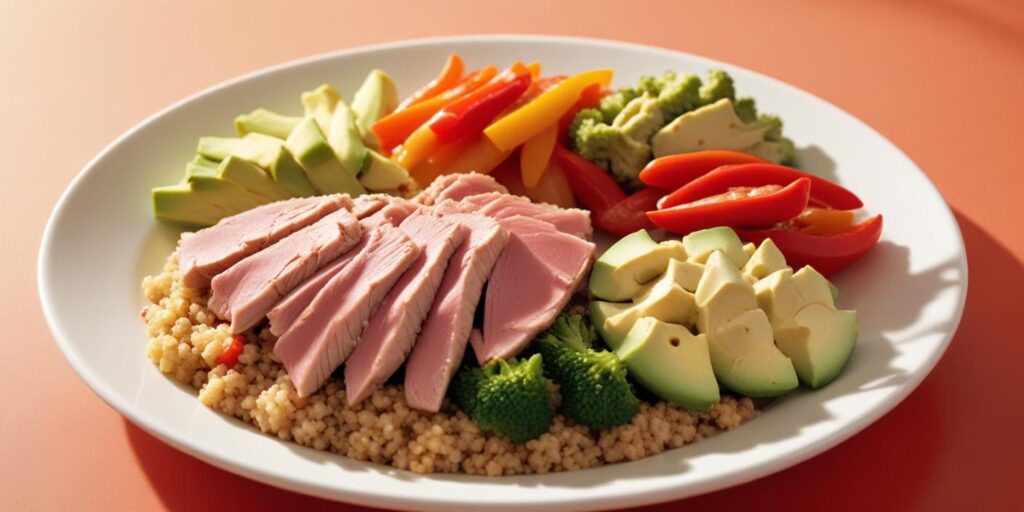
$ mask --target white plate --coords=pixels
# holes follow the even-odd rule
[[[967,269],[962,239],[951,211],[919,168],[884,137],[837,107],[789,85],[737,67],[678,52],[606,41],[534,36],[443,38],[375,46],[306,59],[252,74],[202,92],[155,115],[119,138],[87,165],[58,202],[46,230],[39,259],[39,286],[46,318],[58,344],[76,371],[102,398],[136,424],[178,448],[222,468],[273,485],[327,498],[394,508],[436,510],[581,510],[637,505],[694,495],[749,481],[803,461],[843,441],[891,410],[919,384],[939,359],[958,325],[966,293]],[[514,477],[420,476],[284,443],[201,406],[192,392],[160,374],[143,353],[146,339],[138,314],[142,302],[140,278],[157,271],[174,244],[175,231],[155,223],[150,215],[149,188],[178,181],[199,135],[231,135],[234,115],[262,106],[285,112],[298,111],[297,94],[327,81],[349,95],[372,67],[390,72],[405,94],[432,77],[449,52],[458,50],[471,66],[540,59],[547,73],[571,73],[590,68],[613,67],[616,85],[633,83],[638,76],[669,70],[700,72],[718,66],[732,73],[741,94],[754,96],[763,111],[781,114],[805,168],[834,178],[860,195],[869,209],[885,215],[885,230],[879,247],[838,277],[841,307],[860,310],[861,336],[853,358],[840,378],[822,391],[793,393],[738,430],[640,461],[569,473]]]

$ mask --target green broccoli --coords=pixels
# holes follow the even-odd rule
[[[699,94],[702,105],[707,105],[724,98],[735,100],[735,90],[733,80],[730,75],[721,70],[715,69],[709,72],[707,83],[700,87]]]
[[[664,118],[657,99],[648,92],[628,103],[619,113],[611,123],[605,123],[597,111],[584,111],[574,119],[571,131],[575,148],[580,155],[612,173],[619,181],[632,186],[639,186],[638,173],[651,158],[651,149],[648,141],[653,134],[664,125]]]
[[[596,333],[592,325],[579,314],[561,314],[555,322],[538,340],[536,347],[543,357],[545,373],[560,386],[562,413],[579,423],[594,429],[601,429],[628,423],[639,410],[640,402],[626,377],[627,371],[621,359],[612,352],[592,348]]]
[[[772,125],[770,129],[765,133],[763,145],[772,149],[776,152],[776,158],[769,158],[769,160],[777,161],[784,165],[792,165],[795,161],[795,146],[792,141],[782,135],[783,123],[778,116],[770,114],[759,114],[757,117],[757,122],[768,123]]]
[[[747,97],[739,97],[733,103],[734,109],[738,117],[745,123],[750,123],[758,120],[758,115],[754,98]]]
[[[662,76],[660,89],[657,94],[658,98],[666,123],[684,113],[700,107],[700,95],[701,81],[695,74],[690,74],[679,76],[672,72],[666,72]]]
[[[599,102],[598,106],[595,110],[601,114],[600,122],[611,124],[626,105],[640,95],[634,88],[623,88],[602,98]]]
[[[457,373],[451,387],[453,401],[484,431],[501,435],[519,443],[535,438],[548,431],[553,420],[553,413],[548,388],[549,380],[543,376],[542,356],[537,354],[524,361],[513,358],[508,360],[494,360],[481,367],[465,367]]]

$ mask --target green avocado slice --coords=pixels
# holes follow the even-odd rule
[[[354,175],[343,167],[331,147],[327,142],[316,122],[313,118],[306,118],[296,127],[285,142],[285,146],[297,159],[311,182],[318,192],[325,194],[340,193],[346,193],[354,197],[365,193],[365,189],[360,184]]]

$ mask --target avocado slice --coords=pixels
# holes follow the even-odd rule
[[[598,333],[611,349],[613,343],[619,345],[619,338],[605,329],[607,319],[612,317],[627,310],[633,304],[627,303],[617,303],[595,300],[591,300],[588,305],[588,311],[592,325],[594,326]]]
[[[775,396],[790,391],[799,384],[792,362],[774,345],[772,327],[765,312],[759,309],[754,289],[722,251],[714,251],[707,260],[704,273],[695,293],[698,329],[708,337],[712,365],[719,380],[724,386],[748,396]]]
[[[325,139],[315,120],[311,118],[305,118],[292,132],[285,142],[285,147],[296,157],[313,186],[321,193],[327,194],[336,193],[346,193],[354,197],[365,193],[365,189],[361,186],[354,175],[343,167],[335,155],[334,151]]]
[[[709,348],[706,337],[702,334],[694,336],[685,326],[661,321],[652,317],[644,317],[637,320],[616,353],[625,363],[630,375],[645,387],[664,399],[689,409],[707,411],[720,399],[719,389],[710,361]]]
[[[268,171],[273,179],[293,196],[304,197],[315,195],[316,191],[297,161],[285,147],[283,141],[268,135],[257,133],[250,133],[241,138],[207,137],[200,138],[196,153],[207,159],[219,162],[231,155],[253,163]]]
[[[242,137],[250,133],[258,133],[268,135],[280,139],[285,139],[294,128],[302,119],[302,117],[287,116],[262,108],[258,108],[247,114],[243,114],[235,118],[234,124],[237,135]]]
[[[643,284],[664,273],[670,259],[685,259],[686,254],[681,243],[674,241],[664,242],[660,244],[654,242],[646,230],[641,229],[621,239],[610,247],[596,261],[590,277],[589,286],[591,294],[600,299],[612,301],[622,301],[631,299],[640,289]]]
[[[325,136],[329,135],[333,116],[337,103],[342,101],[340,93],[328,84],[323,84],[313,90],[301,93],[301,101],[303,105],[306,118],[313,118],[323,134]]]
[[[221,161],[216,171],[218,176],[222,179],[236,183],[249,191],[273,201],[287,199],[292,197],[288,190],[274,181],[267,172],[258,166],[250,162],[234,156],[229,156]]]
[[[360,177],[361,184],[366,188],[375,192],[394,191],[411,183],[410,175],[406,169],[392,160],[373,150],[368,150],[367,155],[366,165]]]
[[[240,213],[270,202],[265,198],[249,192],[237,184],[212,176],[195,175],[190,181],[170,186],[155,187],[152,191],[153,216],[158,220],[182,223],[199,226],[209,226],[215,224],[222,218]]]
[[[728,227],[716,227],[693,232],[683,237],[682,241],[688,260],[699,263],[705,263],[713,251],[721,251],[737,267],[743,267],[748,258],[741,241],[734,231]]]
[[[605,340],[611,348],[617,349],[637,320],[642,317],[652,317],[662,321],[687,325],[692,324],[696,311],[694,296],[670,279],[662,280],[639,302],[620,313],[605,320],[603,327],[607,335]]]
[[[755,285],[759,304],[769,315],[776,343],[781,351],[792,360],[798,376],[803,383],[813,388],[819,388],[833,381],[844,368],[852,353],[858,336],[857,312],[847,310],[837,310],[834,305],[833,292],[834,287],[819,273],[808,265],[794,274],[791,269],[778,270]]]
[[[671,280],[690,293],[695,292],[704,271],[704,265],[695,262],[670,259],[662,277],[655,281],[642,285],[632,300],[636,303],[649,293],[659,283],[666,278]]]
[[[367,165],[367,150],[363,142],[355,121],[355,115],[344,101],[339,100],[335,106],[331,120],[327,138],[329,144],[333,149],[342,166],[354,176],[359,176]]]
[[[363,83],[354,95],[351,107],[356,116],[357,124],[363,139],[367,146],[372,149],[377,149],[380,143],[371,130],[372,125],[395,109],[398,104],[397,88],[390,76],[382,70],[374,69],[367,76]]]
[[[763,278],[779,270],[789,268],[782,253],[771,239],[767,237],[753,253],[742,268],[742,273],[750,280],[755,281]]]
[[[742,151],[762,141],[767,133],[772,127],[771,123],[757,121],[745,124],[737,115],[731,100],[724,98],[714,103],[683,114],[659,130],[651,139],[651,145],[654,157],[705,150],[737,150]]]
[[[757,246],[753,243],[745,243],[742,248],[748,259],[753,256],[753,255],[756,250]]]

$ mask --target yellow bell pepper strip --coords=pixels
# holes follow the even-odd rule
[[[444,171],[445,174],[475,172],[483,174],[491,173],[500,164],[509,157],[512,151],[499,149],[482,133],[470,141],[457,159],[450,163]]]
[[[427,123],[441,142],[447,143],[470,138],[478,134],[495,119],[509,108],[526,91],[533,79],[526,66],[518,62],[497,76],[487,84],[467,94],[461,98],[447,105],[432,117]]]
[[[474,72],[468,75],[452,88],[433,97],[412,105],[401,111],[391,113],[378,121],[372,126],[372,130],[379,140],[381,149],[386,152],[390,152],[409,137],[435,114],[447,105],[451,103],[488,82],[497,74],[497,68],[491,66]]]
[[[436,134],[430,129],[429,125],[423,124],[407,138],[400,148],[396,148],[393,158],[397,163],[406,169],[412,169],[425,160],[439,148],[441,144]]]
[[[524,143],[520,151],[520,164],[523,183],[529,189],[536,188],[551,158],[555,145],[559,127],[557,123],[552,125]]]
[[[439,76],[414,93],[399,104],[395,111],[396,112],[403,110],[412,105],[436,96],[445,91],[455,86],[462,77],[465,67],[462,58],[456,53],[452,53],[449,57]]]
[[[550,126],[556,124],[563,114],[569,110],[577,101],[585,88],[596,82],[606,87],[612,79],[613,71],[608,68],[583,72],[562,81],[540,95],[534,100],[484,129],[485,134],[499,149],[510,150],[518,146]]]

